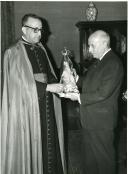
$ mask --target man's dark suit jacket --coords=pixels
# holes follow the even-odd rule
[[[81,123],[83,128],[92,129],[112,129],[116,126],[118,110],[118,98],[120,91],[120,87],[122,82],[123,74],[123,67],[121,62],[119,58],[114,54],[112,50],[110,50],[103,58],[98,64],[94,64],[90,67],[86,76],[79,79],[78,83],[78,87],[81,83],[82,87],[82,92],[80,96],[81,100],[80,111],[81,119]]]

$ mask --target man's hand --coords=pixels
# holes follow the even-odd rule
[[[64,88],[63,84],[56,83],[58,84],[48,84],[46,90],[47,91],[54,93],[59,93],[63,92],[63,88]]]
[[[78,93],[60,93],[59,96],[62,97],[67,98],[73,101],[77,101],[81,104],[80,98],[80,94]]]
[[[72,100],[73,101],[77,101],[78,99],[78,93],[66,93],[65,96],[65,98],[68,98]]]

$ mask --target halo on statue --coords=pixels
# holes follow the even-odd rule
[[[65,46],[64,48],[61,52],[63,56],[69,56],[71,53],[70,49],[69,51]]]

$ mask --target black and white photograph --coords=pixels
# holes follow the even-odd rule
[[[0,165],[1,174],[127,174],[127,11],[128,1],[41,1],[0,1],[0,13],[1,31],[0,35],[1,41],[0,45],[1,61],[1,88],[1,114],[0,118],[1,130],[0,128],[1,142],[0,148],[1,160]]]

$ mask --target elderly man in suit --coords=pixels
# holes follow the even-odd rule
[[[115,174],[115,161],[114,138],[114,128],[116,127],[118,111],[118,98],[122,81],[123,75],[123,68],[120,60],[113,52],[110,47],[110,37],[105,31],[99,30],[91,34],[88,40],[89,50],[93,57],[98,59],[96,63],[91,65],[86,76],[79,77],[77,84],[82,87],[82,92],[80,95],[81,103],[80,108],[81,122],[83,129],[83,153],[85,153],[85,158],[84,162],[85,172],[83,173],[90,174]],[[67,94],[66,97],[72,100],[77,100],[76,95],[71,94]]]

